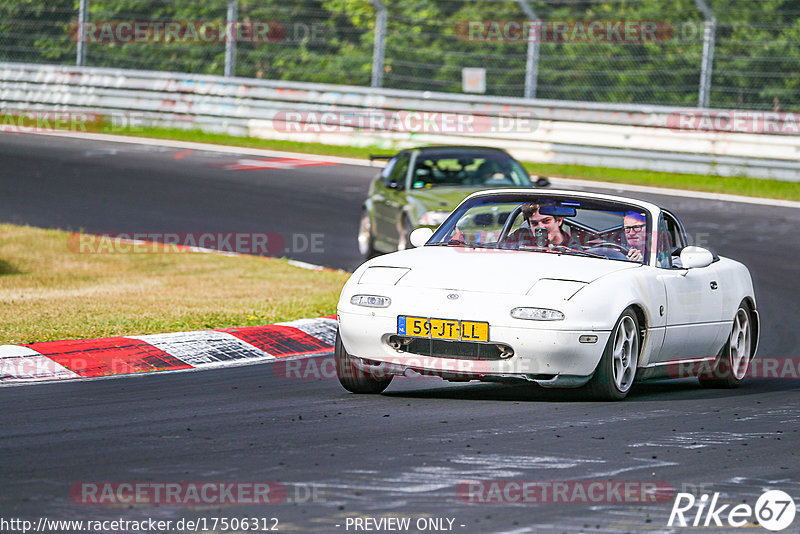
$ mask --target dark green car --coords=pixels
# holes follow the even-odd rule
[[[508,187],[521,188],[549,186],[547,179],[540,178],[534,182],[519,162],[502,149],[483,147],[445,146],[431,146],[405,150],[393,156],[387,156],[388,163],[372,183],[363,206],[358,237],[359,251],[368,258],[380,253],[390,252],[410,247],[409,236],[414,229],[424,226],[436,228],[467,195],[480,190]],[[385,159],[381,155],[372,159]]]

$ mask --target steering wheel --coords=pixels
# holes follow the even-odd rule
[[[596,248],[601,249],[610,247],[626,255],[631,248],[615,243],[611,242],[603,242],[602,244],[591,247],[592,248]]]
[[[592,253],[605,255],[611,259],[626,259],[630,249],[622,245],[612,242],[603,242],[603,243],[587,248],[586,251]],[[618,253],[622,257],[615,257]]]

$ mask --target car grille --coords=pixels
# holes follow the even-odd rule
[[[492,343],[482,343],[459,341],[450,341],[434,339],[416,338],[401,336],[391,336],[389,342],[397,351],[426,356],[467,360],[502,360],[513,356],[513,349],[505,345]]]

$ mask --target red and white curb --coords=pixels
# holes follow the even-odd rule
[[[0,346],[0,385],[43,381],[77,379],[153,372],[211,368],[271,361],[291,357],[330,353],[333,349],[337,326],[335,317],[323,317],[262,326],[219,329],[202,331],[78,340],[71,340]]]

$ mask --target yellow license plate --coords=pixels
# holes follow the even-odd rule
[[[468,341],[478,341],[489,342],[489,322],[484,322],[405,316],[398,316],[398,334],[403,335],[436,339]]]

